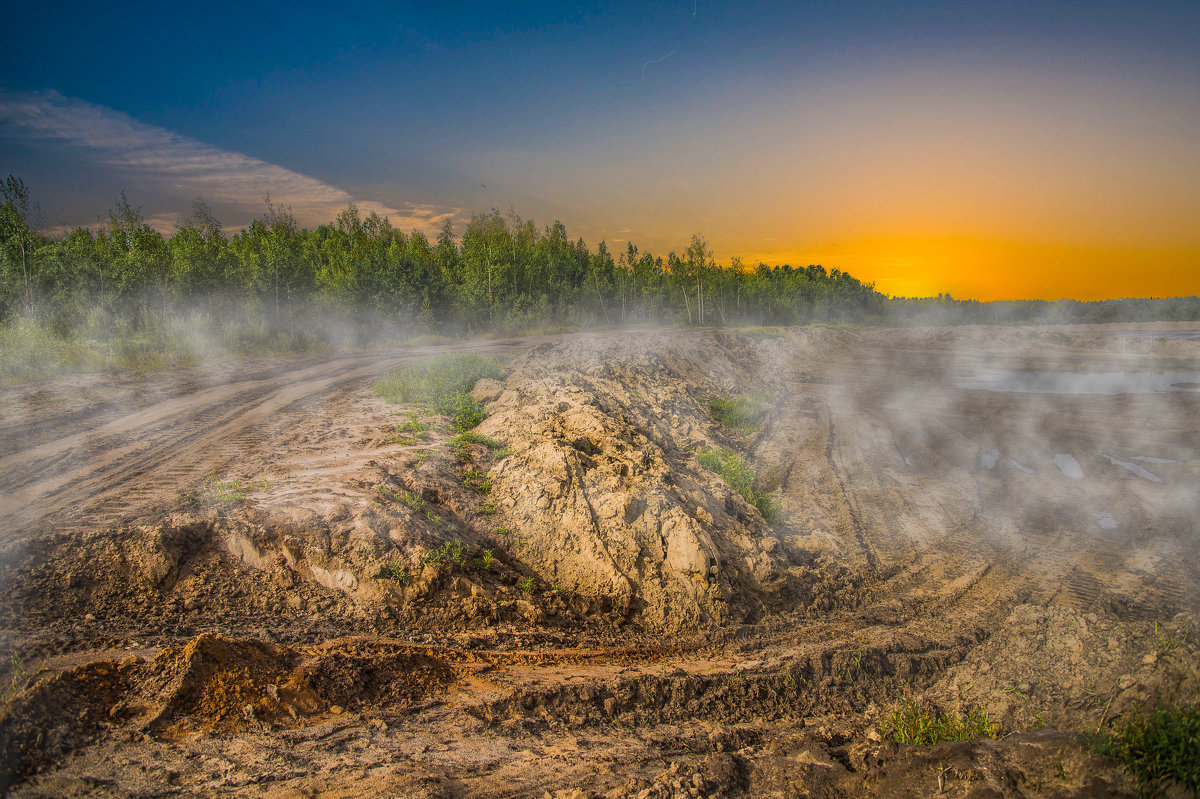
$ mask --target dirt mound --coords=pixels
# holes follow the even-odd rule
[[[63,757],[67,753],[85,745],[113,723],[111,711],[132,686],[140,671],[140,664],[134,659],[120,663],[109,661],[96,662],[70,669],[41,682],[32,689],[17,695],[0,706],[0,745],[3,767],[0,771],[0,793],[13,781]]]
[[[503,386],[491,383],[477,387],[476,396],[487,401],[490,414],[479,432],[504,438],[513,454],[492,468],[493,496],[502,512],[507,547],[549,581],[585,594],[605,594],[634,611],[649,629],[672,631],[753,620],[770,607],[785,605],[789,560],[759,514],[739,494],[696,462],[696,451],[729,443],[703,402],[707,396],[736,394],[762,387],[762,356],[751,339],[719,333],[665,341],[650,335],[578,340],[559,346],[542,345],[520,360]]]

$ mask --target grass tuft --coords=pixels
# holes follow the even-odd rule
[[[438,413],[450,416],[456,430],[464,432],[478,425],[484,418],[484,407],[468,394],[479,379],[503,377],[503,368],[495,361],[479,354],[449,354],[423,360],[387,374],[375,383],[374,392],[386,401],[399,404],[414,403],[431,405]]]
[[[750,393],[733,397],[713,396],[708,398],[706,404],[716,420],[724,426],[742,433],[749,434],[762,430],[770,403],[767,395],[759,393]]]
[[[765,521],[772,522],[780,518],[781,512],[780,501],[768,491],[749,466],[737,453],[724,448],[702,450],[697,456],[700,465],[720,475],[725,482],[759,510]]]
[[[1093,751],[1121,762],[1128,773],[1140,782],[1145,796],[1161,796],[1177,785],[1194,796],[1200,793],[1200,707],[1193,704],[1169,709],[1160,708],[1146,718],[1134,718],[1114,733],[1103,733],[1085,736],[1083,742]]]
[[[900,743],[916,745],[929,745],[945,741],[967,741],[983,738],[997,738],[999,730],[998,725],[990,720],[986,712],[977,707],[970,708],[964,716],[953,712],[939,713],[921,699],[906,695],[893,710],[879,731],[882,736]]]

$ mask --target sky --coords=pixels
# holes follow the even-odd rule
[[[264,212],[267,194],[309,228],[331,220],[350,202],[432,235],[449,219],[460,234],[471,214],[496,208],[545,225],[561,219],[571,236],[622,251],[630,243],[661,256],[702,234],[720,262],[818,264],[846,271],[891,295],[991,299],[1194,295],[1200,292],[1200,2],[1074,2],[995,0],[928,2],[717,2],[306,3],[108,4],[25,4],[6,10],[6,44],[0,51],[0,173],[21,176],[41,208],[46,231],[100,226],[122,190],[156,228],[169,235],[201,197],[232,232]]]

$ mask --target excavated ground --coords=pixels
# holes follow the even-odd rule
[[[635,331],[238,363],[141,380],[87,376],[0,390],[0,687],[0,792],[18,796],[931,796],[1137,796],[1137,787],[1112,763],[1089,753],[1074,736],[1200,693],[1199,393],[1200,341],[1117,333],[1187,328],[1186,324],[885,330]],[[507,378],[474,387],[489,416],[476,432],[494,441],[458,442],[431,411],[389,405],[369,392],[375,377],[422,356],[454,350],[489,352],[509,363]],[[881,738],[878,727],[899,699],[910,694],[946,711],[983,707],[1001,727],[1000,739],[908,747]],[[1003,372],[1075,374],[1079,391],[1119,374],[1171,375],[1169,392],[1105,394],[974,388]],[[742,453],[783,506],[772,524],[697,459],[716,446]],[[751,393],[768,398],[762,429],[740,433],[715,420],[708,400]]]

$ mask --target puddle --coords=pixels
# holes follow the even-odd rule
[[[1021,464],[1013,459],[1009,458],[1009,463],[1024,474],[1033,474],[1034,470]]]
[[[955,383],[956,388],[1002,392],[1066,394],[1087,394],[1106,395],[1130,393],[1158,393],[1174,391],[1200,391],[1200,372],[1157,373],[1143,372],[1088,373],[1033,371],[1016,371],[991,373]]]
[[[1115,529],[1120,526],[1118,522],[1112,514],[1106,511],[1098,511],[1091,514],[1092,518],[1096,521],[1099,526],[1104,529]]]
[[[1149,481],[1157,483],[1163,483],[1162,479],[1151,473],[1141,466],[1132,462],[1119,460],[1111,456],[1107,455],[1101,451],[1097,453],[1104,457],[1112,464],[1120,466],[1132,472],[1138,476]]]
[[[1076,459],[1072,455],[1059,453],[1052,458],[1055,464],[1065,476],[1076,479],[1082,479],[1084,474]]]
[[[988,470],[993,470],[1001,457],[1001,453],[997,450],[993,450],[980,456],[980,459],[982,467]]]

